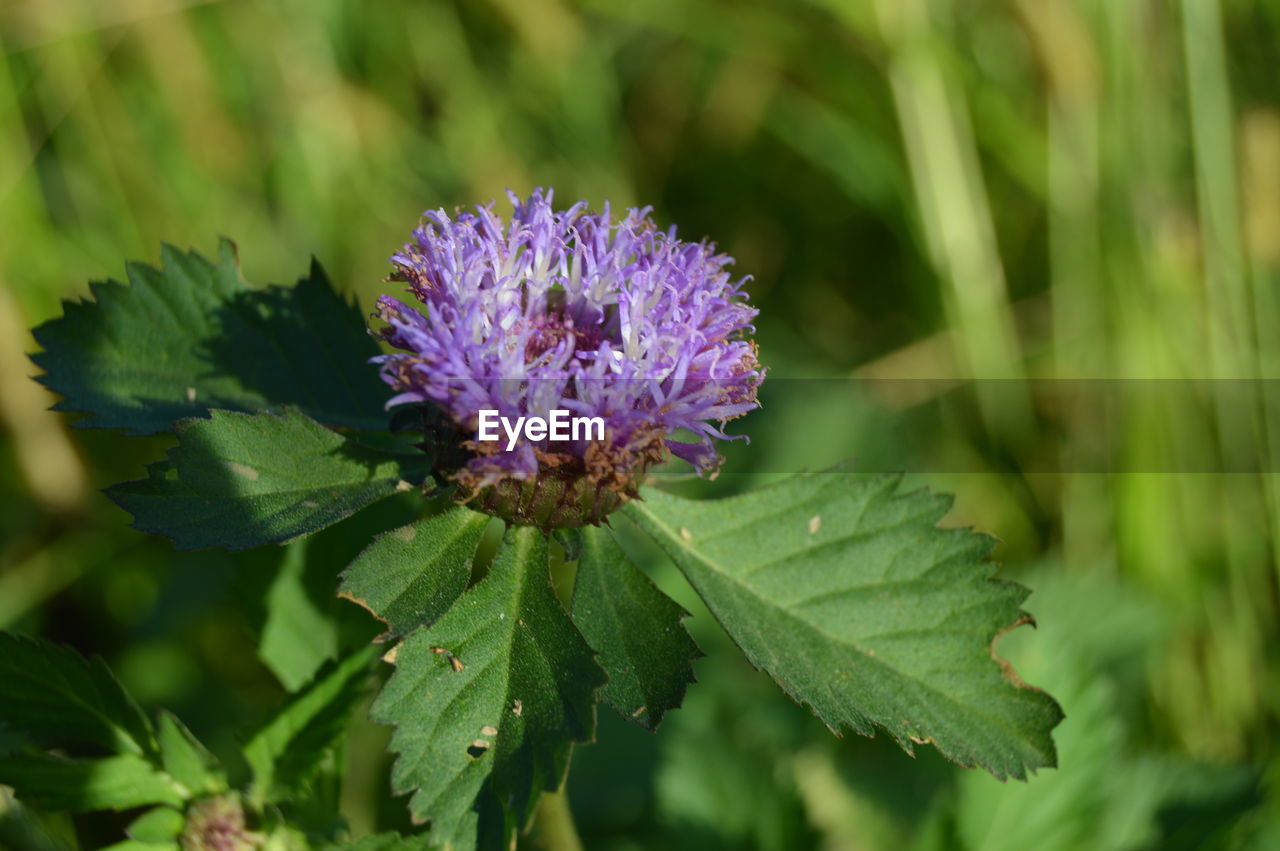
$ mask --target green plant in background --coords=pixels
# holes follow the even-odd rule
[[[597,699],[648,731],[682,702],[699,649],[680,624],[685,613],[637,569],[601,520],[618,509],[667,551],[748,659],[837,733],[884,731],[910,753],[917,742],[1003,779],[1057,763],[1049,732],[1063,717],[1052,697],[1026,685],[993,655],[995,635],[1028,621],[1023,587],[990,579],[989,537],[936,527],[950,501],[900,489],[899,477],[868,479],[838,472],[797,477],[731,498],[698,502],[639,488],[647,466],[673,452],[710,471],[726,419],[752,410],[763,373],[742,333],[754,315],[712,248],[658,233],[641,210],[615,221],[574,208],[559,213],[538,193],[517,205],[509,227],[485,208],[453,218],[433,212],[394,261],[399,279],[426,304],[421,313],[387,296],[379,302],[387,340],[408,354],[378,355],[357,311],[335,294],[317,265],[294,289],[245,287],[231,243],[224,243],[219,264],[166,248],[163,268],[130,265],[130,286],[110,281],[35,332],[44,381],[92,426],[175,434],[178,442],[145,478],[108,489],[139,527],[189,547],[239,548],[301,540],[373,503],[416,488],[447,488],[445,506],[376,538],[344,571],[340,593],[382,621],[393,673],[372,706],[373,719],[394,726],[392,787],[429,830],[415,842],[445,847],[508,847],[532,820],[548,848],[579,844],[561,787],[574,745],[595,740]],[[345,830],[333,814],[338,774],[328,759],[375,654],[360,644],[330,673],[323,672],[243,749],[252,780],[237,794],[211,768],[195,772],[195,739],[154,730],[101,663],[87,664],[66,649],[8,639],[14,647],[0,718],[18,736],[0,770],[22,802],[75,811],[159,805],[128,828],[132,841],[214,848],[219,830],[238,848],[331,841]],[[604,416],[607,428],[591,440],[525,438],[505,451],[486,451],[467,429],[484,406],[531,415],[568,403]],[[564,609],[551,582],[551,529],[557,529],[559,571],[576,564],[571,603]],[[48,746],[87,742],[114,748],[118,755],[79,761],[43,753]],[[491,563],[475,565],[488,517],[468,504],[508,521]],[[373,359],[397,394],[389,428],[380,424]],[[270,654],[303,655],[310,635],[297,635]],[[278,824],[276,808],[299,794],[303,803]],[[702,442],[669,440],[684,431]]]
[[[1034,834],[1042,847],[1078,848],[1086,827],[1129,824],[1134,830],[1087,834],[1113,848],[1275,844],[1277,541],[1274,376],[1280,234],[1280,108],[1273,83],[1280,5],[1207,0],[866,3],[823,2],[382,2],[376,15],[347,0],[108,4],[19,0],[0,9],[0,488],[0,624],[102,653],[143,705],[171,705],[230,767],[241,731],[260,726],[319,665],[369,636],[356,608],[332,598],[332,579],[374,533],[412,521],[416,495],[397,494],[299,543],[238,553],[172,554],[131,534],[93,489],[127,478],[167,448],[159,439],[104,440],[87,431],[73,444],[30,378],[28,327],[46,320],[91,277],[168,239],[199,245],[213,232],[239,233],[253,280],[283,280],[309,252],[321,256],[337,287],[371,304],[384,268],[370,245],[392,245],[427,197],[448,205],[550,182],[572,197],[654,202],[661,218],[716,237],[754,273],[763,361],[772,365],[748,448],[697,495],[734,495],[775,470],[817,469],[844,456],[870,468],[932,470],[928,482],[962,493],[954,519],[999,531],[1005,573],[1038,589],[1028,606],[1043,624],[1032,651],[1017,630],[998,645],[1022,674],[1057,695],[1068,715],[1055,737],[1064,768],[1024,786],[948,769],[923,748],[910,768],[859,736],[835,741],[745,666],[662,553],[620,521],[625,551],[691,616],[683,623],[708,656],[693,665],[701,682],[655,738],[601,713],[599,744],[575,751],[569,790],[589,847],[900,847],[911,841],[971,849]],[[407,827],[400,806],[389,807],[379,728],[353,722],[343,754],[341,810],[358,834]],[[1030,407],[980,401],[935,428],[893,428],[891,419],[932,405],[919,391],[988,376],[1029,377]],[[1203,378],[1264,379],[1219,390],[1042,405],[1040,379]],[[873,381],[794,404],[786,378],[852,375]],[[1072,467],[1102,433],[1116,439],[1107,473]],[[121,834],[120,822],[80,818],[79,843],[93,847]],[[1081,780],[1107,766],[1127,795]],[[812,422],[829,440],[794,441],[799,422]],[[36,818],[10,805],[0,831]],[[41,817],[37,824],[74,843],[65,822]]]
[[[333,786],[324,776],[351,709],[361,698],[375,653],[369,648],[323,670],[267,724],[246,742],[241,754],[251,773],[243,792],[232,792],[220,763],[173,714],[161,711],[153,722],[98,658],[89,662],[63,646],[2,634],[4,695],[0,708],[8,733],[19,737],[7,743],[0,765],[0,776],[17,788],[22,803],[49,811],[89,812],[108,809],[138,813],[124,828],[128,838],[111,846],[120,849],[165,848],[306,848],[306,836],[283,822],[279,807],[294,801],[313,818],[332,820]],[[44,845],[48,842],[36,830],[25,835],[9,831],[16,844]],[[33,748],[57,748],[57,754],[33,752]]]

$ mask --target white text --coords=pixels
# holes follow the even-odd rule
[[[551,409],[549,418],[535,417],[518,417],[513,421],[509,418],[500,416],[496,409],[482,409],[478,413],[477,441],[492,442],[500,440],[499,425],[507,438],[506,451],[512,451],[521,435],[530,442],[553,441],[604,440],[604,419],[600,417],[571,417],[570,412],[564,409]]]

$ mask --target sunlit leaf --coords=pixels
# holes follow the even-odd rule
[[[45,348],[32,358],[46,373],[39,380],[64,398],[56,409],[88,413],[77,426],[123,429],[136,435],[168,431],[179,418],[208,415],[210,408],[253,412],[288,403],[326,424],[374,429],[386,427],[382,406],[389,394],[367,360],[379,352],[358,309],[335,292],[318,263],[296,286],[251,289],[242,281],[234,244],[223,239],[216,265],[198,254],[163,246],[161,269],[140,263],[128,263],[129,287],[114,280],[91,285],[93,300],[64,303],[64,315],[33,330],[36,341]]]
[[[408,806],[416,819],[430,820],[430,841],[459,848],[476,847],[480,830],[488,837],[495,820],[502,822],[497,839],[526,822],[541,791],[558,788],[566,771],[572,742],[588,742],[594,737],[596,691],[607,680],[589,648],[560,605],[549,582],[546,538],[536,530],[520,526],[509,531],[488,574],[433,625],[415,630],[394,652],[396,671],[374,704],[373,719],[396,727],[390,747],[399,754],[393,769],[393,790],[413,794]],[[504,816],[489,812],[494,800],[502,804]]]
[[[259,655],[288,691],[295,691],[307,683],[325,661],[335,657],[338,648],[339,628],[330,606],[326,607],[308,586],[307,563],[312,540],[308,538],[293,541],[286,545],[279,569],[264,595],[265,617],[261,631]],[[332,599],[333,575],[326,577],[328,596]]]
[[[991,579],[992,567],[986,560],[994,539],[962,529],[940,529],[936,525],[950,507],[950,498],[922,492],[899,494],[897,476],[864,481],[836,472],[794,477],[776,485],[729,499],[695,502],[652,490],[626,508],[627,514],[657,540],[683,570],[711,610],[754,665],[768,672],[791,697],[806,704],[835,732],[847,728],[870,736],[878,725],[910,752],[914,743],[932,742],[945,756],[966,765],[980,765],[998,777],[1026,777],[1028,770],[1057,763],[1050,732],[1063,716],[1052,697],[1026,685],[992,655],[996,635],[1028,619],[1019,607],[1029,592],[1017,584]]]
[[[666,711],[679,706],[689,683],[695,681],[691,662],[702,654],[680,622],[688,613],[659,590],[628,558],[606,530],[590,527],[583,530],[582,545],[575,582],[571,613],[574,621],[590,645],[599,653],[599,661],[611,678],[600,694],[622,717],[648,729],[656,729]]]
[[[139,756],[130,754],[93,759],[70,759],[42,754],[13,754],[0,757],[0,784],[12,786],[21,800],[40,809],[72,811],[125,810],[147,805],[160,804],[181,807],[185,798],[184,791],[173,779]]]
[[[86,659],[68,647],[0,632],[0,726],[23,732],[43,746],[94,743],[115,752],[155,757],[158,751],[151,723],[100,658]]]
[[[275,800],[302,792],[330,751],[341,739],[354,707],[364,696],[371,663],[376,656],[376,649],[370,645],[321,673],[311,685],[293,697],[275,717],[244,746],[244,755],[252,770],[254,794],[258,800]]]
[[[447,511],[381,535],[355,559],[343,574],[340,595],[361,605],[387,623],[392,633],[403,636],[418,626],[433,622],[449,608],[465,589],[471,576],[471,562],[489,517],[462,507],[453,507]]]
[[[179,811],[170,807],[156,807],[137,817],[126,829],[127,834],[132,840],[143,843],[163,843],[175,840],[182,831],[185,821],[183,814]]]
[[[427,473],[427,456],[408,447],[402,454],[372,447],[335,433],[296,411],[250,415],[216,410],[208,420],[187,420],[178,427],[179,443],[169,451],[167,460],[149,467],[150,478],[114,485],[106,493],[134,516],[134,528],[171,538],[180,549],[215,546],[237,549],[283,541],[318,530],[347,517],[362,507],[421,481]]]
[[[170,776],[194,794],[215,793],[224,791],[226,787],[225,779],[216,759],[195,737],[177,717],[166,711],[161,711],[157,731],[162,766]]]

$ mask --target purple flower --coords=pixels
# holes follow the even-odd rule
[[[388,325],[377,333],[401,352],[377,357],[383,379],[398,392],[388,405],[426,402],[454,423],[469,457],[452,475],[466,498],[480,497],[481,506],[515,521],[545,525],[574,525],[583,512],[592,523],[634,494],[647,467],[673,453],[706,474],[719,468],[716,439],[739,439],[724,433],[724,423],[757,407],[757,390],[765,375],[747,334],[756,313],[727,269],[732,260],[708,242],[688,243],[654,225],[649,208],[632,209],[615,221],[607,203],[602,213],[591,213],[582,201],[560,212],[552,208],[553,193],[538,190],[526,202],[510,194],[514,210],[506,222],[492,211],[492,203],[451,217],[442,210],[427,212],[409,244],[392,257],[394,280],[404,282],[421,307],[383,295],[376,314]],[[556,409],[605,420],[604,440],[520,440],[515,447],[475,440],[480,410],[496,410],[504,417],[548,416]],[[531,521],[525,503],[549,487],[562,507],[572,502],[583,511],[559,510],[561,523],[542,515]],[[692,441],[671,439],[682,428]]]

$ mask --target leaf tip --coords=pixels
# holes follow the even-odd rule
[[[229,264],[239,267],[241,263],[238,246],[234,239],[224,235],[220,235],[218,239],[219,245],[219,257],[223,264]]]

